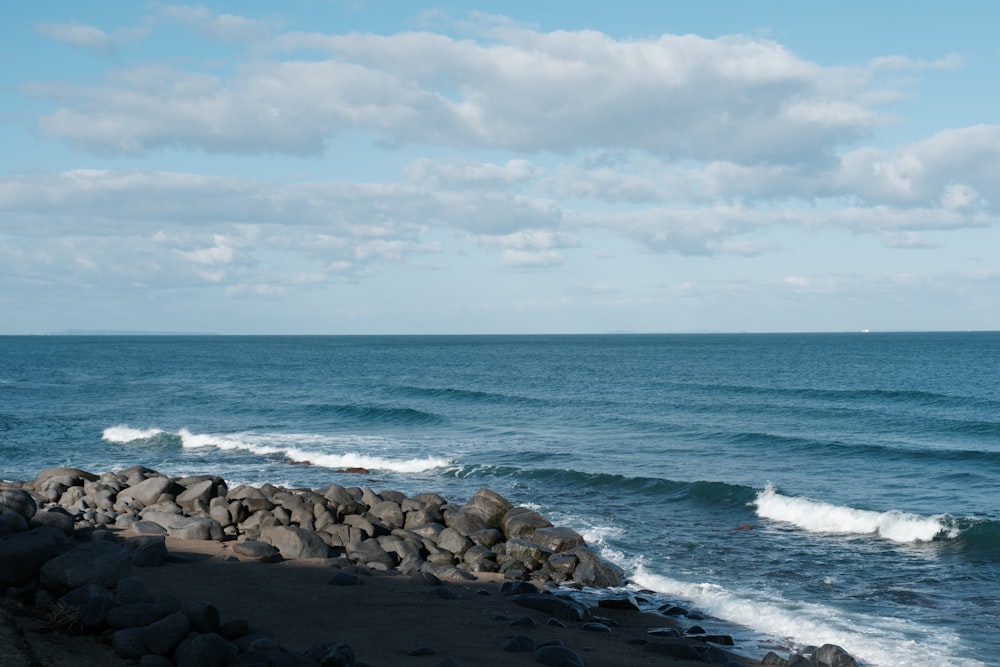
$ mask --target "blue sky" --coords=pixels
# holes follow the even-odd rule
[[[0,29],[0,335],[92,330],[285,334],[935,330],[1000,329],[1000,134],[996,3],[728,2],[695,3],[359,2],[305,0],[287,3],[53,2],[11,5]]]

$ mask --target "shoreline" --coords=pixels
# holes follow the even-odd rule
[[[65,543],[44,547],[20,578],[0,574],[5,596],[42,609],[61,604],[82,583],[57,580],[51,561],[70,559],[77,569],[102,570],[84,559],[79,543],[125,556],[112,587],[131,581],[164,611],[150,626],[198,601],[215,610],[215,630],[190,634],[219,636],[218,618],[243,632],[226,645],[232,661],[245,653],[238,640],[258,631],[279,652],[306,657],[318,646],[347,645],[358,661],[328,664],[511,665],[523,664],[676,665],[710,662],[733,665],[787,664],[772,653],[763,662],[725,651],[732,638],[708,635],[680,610],[664,614],[641,611],[635,595],[623,589],[623,573],[590,550],[578,534],[483,488],[462,506],[429,492],[408,498],[394,491],[331,484],[327,489],[284,489],[272,486],[228,488],[224,480],[210,475],[175,479],[137,465],[121,472],[99,475],[68,468],[45,469],[33,481],[0,485],[0,510],[5,510],[0,539],[0,564],[12,562],[10,545],[26,542],[26,535],[61,535]],[[105,616],[87,619],[88,630],[124,658],[138,659],[146,648],[122,648],[131,627],[117,627]],[[24,530],[10,516],[21,510]],[[92,599],[83,594],[80,615]]]

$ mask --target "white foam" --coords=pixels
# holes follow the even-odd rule
[[[306,449],[301,445],[343,445],[349,443],[356,447],[359,438],[345,439],[325,438],[310,434],[194,434],[184,428],[179,433],[184,448],[197,448],[212,447],[224,450],[243,450],[260,456],[280,455],[295,463],[304,463],[336,469],[354,467],[413,474],[447,466],[452,461],[441,457],[431,457],[398,459],[354,451],[335,453],[325,452],[318,449]],[[361,438],[361,444],[367,443]]]
[[[831,643],[842,647],[865,664],[874,667],[920,664],[947,665],[951,667],[984,667],[984,662],[958,657],[963,653],[960,638],[940,627],[926,628],[905,619],[861,615],[845,616],[831,608],[815,603],[786,601],[772,594],[763,599],[742,595],[710,583],[688,583],[650,572],[640,564],[630,578],[634,586],[691,601],[698,610],[716,618],[743,626],[796,646],[819,645]]]
[[[759,517],[791,524],[809,532],[837,534],[875,534],[898,543],[926,542],[943,533],[949,537],[955,537],[955,529],[947,525],[944,515],[928,517],[896,510],[880,512],[835,505],[802,497],[782,496],[770,482],[754,501]]]
[[[141,440],[147,440],[165,432],[157,428],[143,429],[138,429],[132,428],[126,425],[117,425],[115,426],[106,428],[102,433],[102,438],[108,442],[125,443]]]

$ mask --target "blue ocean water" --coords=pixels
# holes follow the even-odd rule
[[[654,600],[679,602],[714,618],[712,631],[733,633],[746,653],[759,656],[770,649],[837,643],[869,665],[995,665],[1000,648],[1000,333],[861,333],[853,334],[361,337],[0,337],[0,480],[30,479],[43,467],[68,465],[100,472],[141,464],[175,475],[211,472],[235,483],[320,487],[335,481],[414,493],[433,490],[460,502],[484,485],[580,531]],[[334,472],[351,465],[370,469],[362,478]]]

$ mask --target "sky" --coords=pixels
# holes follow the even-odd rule
[[[41,334],[70,331],[209,332],[224,334],[421,334],[950,330],[1000,330],[1000,47],[995,39],[1000,3],[981,2],[584,2],[246,1],[206,3],[54,0],[7,5],[0,29],[0,334]]]

